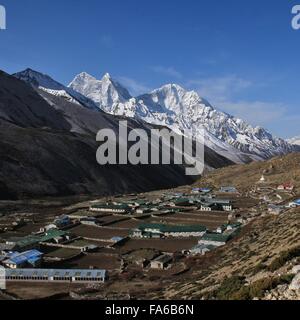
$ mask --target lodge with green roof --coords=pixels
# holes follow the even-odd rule
[[[200,245],[212,245],[217,247],[225,245],[229,241],[235,236],[235,233],[234,232],[228,233],[224,233],[206,232],[201,238],[198,243]]]
[[[67,232],[56,229],[52,229],[48,231],[47,232],[40,235],[32,235],[26,236],[22,238],[12,238],[6,241],[6,244],[13,245],[15,250],[23,250],[21,251],[35,249],[39,248],[40,244],[42,243],[55,241],[55,239],[63,239],[69,236]]]
[[[155,224],[142,224],[137,228],[132,230],[131,236],[135,238],[152,238],[175,237],[200,237],[205,234],[206,230],[207,230],[205,226],[199,225],[177,225]]]

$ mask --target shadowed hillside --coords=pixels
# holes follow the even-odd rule
[[[184,166],[170,165],[165,166],[153,165],[99,166],[96,160],[96,152],[99,145],[96,141],[96,135],[99,130],[110,128],[118,134],[119,122],[120,118],[97,111],[91,110],[82,106],[51,94],[39,91],[22,81],[1,71],[0,79],[0,199],[13,199],[25,197],[63,196],[83,194],[106,195],[148,191],[158,189],[162,189],[192,183],[196,178],[186,176]],[[218,167],[231,164],[230,161],[210,150],[207,150],[206,162],[210,168]],[[151,127],[143,122],[132,119],[128,121],[130,128],[139,128],[149,131]]]

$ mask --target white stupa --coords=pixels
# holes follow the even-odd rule
[[[260,181],[262,183],[266,181],[266,180],[264,176],[265,175],[262,175]]]

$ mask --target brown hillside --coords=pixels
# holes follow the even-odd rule
[[[226,185],[233,185],[237,187],[242,191],[245,191],[258,182],[263,174],[264,174],[267,183],[277,186],[282,183],[287,182],[292,182],[296,188],[296,192],[300,193],[300,153],[293,153],[283,157],[277,157],[265,162],[254,162],[244,165],[235,165],[216,170],[201,179],[197,184],[205,185],[209,185],[217,188]]]
[[[290,271],[293,266],[300,263],[300,208],[289,210],[278,216],[269,215],[266,211],[260,211],[261,215],[243,228],[240,236],[225,246],[202,257],[191,257],[187,263],[192,271],[184,278],[178,279],[165,287],[158,293],[150,294],[150,298],[175,299],[247,299],[259,298],[263,299],[267,293],[278,288],[288,288],[288,284],[291,279]],[[286,200],[288,201],[300,196],[300,154],[291,154],[284,157],[275,158],[265,162],[259,162],[246,165],[237,165],[217,170],[209,174],[195,185],[205,186],[209,185],[218,188],[223,185],[232,185],[237,187],[242,193],[246,193],[256,185],[263,173],[267,185],[277,187],[280,183],[291,182],[296,186],[294,192],[286,195]],[[287,292],[283,299],[291,299]]]

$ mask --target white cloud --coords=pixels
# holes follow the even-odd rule
[[[168,76],[175,78],[180,79],[182,78],[182,74],[173,67],[153,66],[155,67],[151,67],[151,68],[154,72]]]
[[[221,100],[226,100],[230,98],[235,94],[241,91],[249,88],[252,86],[252,82],[249,81],[236,76],[237,75],[230,75],[228,76],[220,77],[204,79],[198,79],[190,80],[186,83],[188,87],[192,87],[198,91],[200,95],[212,101],[216,100],[220,101]]]
[[[133,79],[128,77],[120,76],[121,77],[117,77],[117,79],[123,86],[127,88],[132,95],[135,96],[146,93],[152,90],[151,89],[151,88]]]
[[[284,117],[287,112],[287,108],[283,104],[279,103],[274,103],[259,101],[240,101],[236,102],[228,101],[222,101],[217,103],[217,107],[230,114],[232,114],[248,122],[253,125],[267,126]]]

